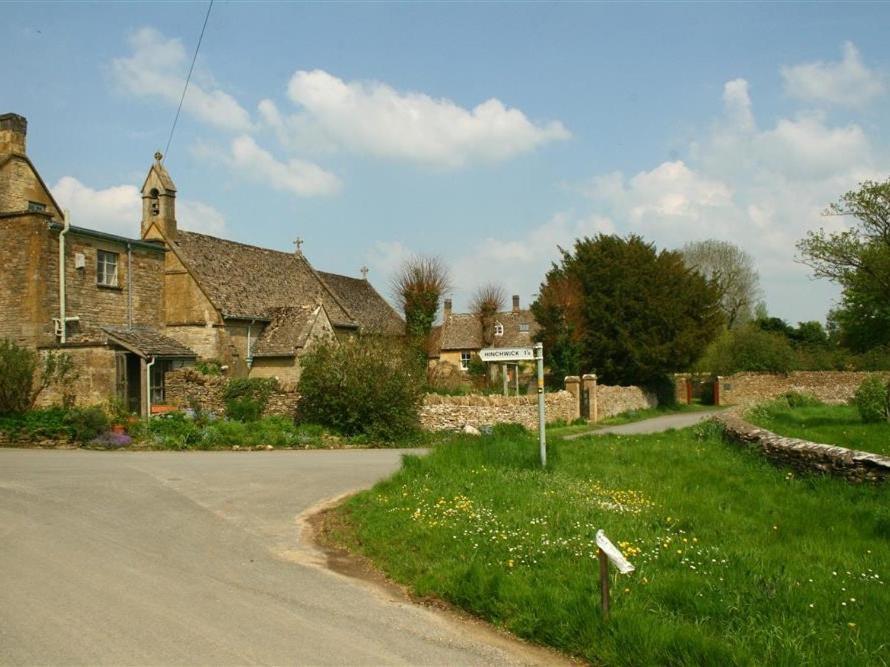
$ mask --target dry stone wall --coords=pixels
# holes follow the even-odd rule
[[[736,442],[758,449],[768,458],[779,463],[788,464],[800,470],[814,471],[841,476],[852,482],[877,482],[890,478],[890,458],[871,453],[849,449],[837,446],[810,442],[805,440],[781,436],[748,423],[737,414],[730,413],[721,415],[716,418],[723,424],[726,436]]]
[[[447,396],[432,394],[426,394],[421,410],[421,423],[423,428],[430,431],[457,430],[466,425],[477,427],[502,423],[513,423],[520,424],[531,430],[537,430],[538,418],[537,395],[504,396],[488,395]],[[560,420],[571,421],[577,417],[578,406],[577,398],[567,391],[544,394],[547,422]]]
[[[791,391],[810,394],[827,403],[842,403],[850,400],[860,384],[870,373],[854,371],[796,371],[788,374],[742,373],[719,377],[719,405],[752,405],[766,401]],[[881,377],[890,378],[890,373],[882,372]]]
[[[205,375],[192,368],[182,368],[166,373],[165,378],[166,403],[181,409],[196,407],[202,411],[220,415],[224,415],[226,408],[224,394],[230,378],[220,375]],[[281,386],[278,390],[271,392],[263,415],[290,417],[294,417],[299,401],[299,394],[293,386]]]
[[[72,441],[66,437],[47,437],[43,436],[25,437],[0,431],[0,447],[35,448],[61,448],[65,449],[78,447],[78,443]]]
[[[657,407],[658,401],[655,395],[636,386],[619,386],[597,385],[596,390],[597,412],[599,420],[630,411]]]

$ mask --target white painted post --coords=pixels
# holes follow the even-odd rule
[[[539,438],[540,454],[542,467],[546,467],[547,457],[546,447],[545,418],[544,385],[543,344],[539,342],[534,345],[535,356],[537,363],[537,379],[539,426]]]

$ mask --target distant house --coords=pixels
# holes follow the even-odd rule
[[[488,347],[515,347],[532,345],[539,328],[531,312],[520,308],[520,298],[516,294],[512,298],[512,307],[510,311],[497,313],[492,319],[491,331],[483,331],[483,322],[477,314],[467,313],[452,313],[452,299],[444,300],[443,321],[441,325],[433,329],[428,356],[431,365],[442,364],[449,364],[462,371],[467,371],[473,358],[478,356],[479,350]]]
[[[143,185],[141,235],[135,239],[64,224],[62,212],[25,152],[26,119],[15,114],[0,115],[0,337],[37,349],[60,349],[71,355],[80,376],[72,391],[82,403],[99,403],[115,396],[140,413],[165,400],[165,372],[199,358],[219,360],[235,376],[277,377],[290,383],[300,380],[300,356],[321,336],[343,337],[359,333],[404,336],[404,322],[366,279],[316,271],[301,251],[281,252],[178,229],[176,217],[176,187],[157,153]]]

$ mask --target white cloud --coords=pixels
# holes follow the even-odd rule
[[[862,61],[859,52],[853,43],[846,41],[843,45],[843,59],[838,62],[815,62],[781,68],[786,93],[795,98],[809,102],[820,102],[851,107],[862,106],[884,93],[886,88],[883,78],[878,72],[865,66]]]
[[[724,86],[723,101],[727,117],[734,126],[741,130],[753,129],[755,124],[752,110],[752,106],[748,88],[748,82],[740,78],[727,82]]]
[[[379,275],[388,280],[395,275],[404,262],[413,255],[412,251],[400,242],[396,241],[387,242],[383,241],[378,241],[373,245],[371,249],[366,255],[366,260],[369,266]]]
[[[176,214],[178,227],[185,230],[203,233],[222,237],[226,232],[226,221],[222,213],[210,205],[199,201],[187,200],[178,201]]]
[[[114,80],[121,89],[134,96],[160,98],[174,107],[179,104],[190,62],[189,56],[180,40],[166,37],[154,28],[144,27],[129,35],[129,42],[132,52],[128,57],[117,58],[112,61],[111,70]],[[235,98],[218,87],[208,75],[195,71],[183,104],[184,111],[213,126],[226,130],[243,132],[252,129],[251,117]]]
[[[781,315],[810,319],[823,316],[836,289],[826,282],[810,283],[807,268],[795,262],[795,243],[810,230],[820,227],[837,227],[842,222],[821,216],[825,206],[866,178],[886,179],[890,163],[875,150],[863,129],[855,124],[832,126],[820,114],[802,114],[794,118],[781,118],[769,129],[758,128],[746,80],[736,79],[724,85],[724,116],[692,143],[687,160],[663,163],[630,176],[615,172],[595,177],[583,191],[591,198],[591,213],[614,220],[620,234],[638,233],[664,247],[678,247],[691,240],[717,238],[734,242],[749,251],[760,269],[767,297]]]
[[[288,84],[288,97],[298,108],[297,113],[284,117],[271,100],[263,100],[259,106],[259,113],[264,122],[275,130],[282,142],[292,147],[339,148],[357,153],[440,166],[457,167],[473,162],[490,162],[508,159],[533,150],[550,142],[570,138],[568,130],[558,121],[542,124],[533,123],[520,109],[507,107],[494,97],[468,110],[449,100],[415,92],[401,92],[381,82],[344,81],[322,70],[296,71]]]
[[[310,162],[292,158],[286,162],[279,161],[269,152],[258,146],[252,138],[243,134],[232,141],[230,154],[226,158],[231,167],[240,171],[244,176],[282,191],[288,191],[303,197],[335,194],[340,190],[341,183],[335,175]]]
[[[73,225],[120,235],[131,238],[139,238],[142,212],[142,202],[140,190],[135,185],[121,185],[100,189],[90,188],[72,176],[64,176],[51,189],[53,195],[63,209],[69,209]],[[211,206],[198,201],[182,200],[177,202],[177,219],[180,227],[187,230],[212,234],[223,234],[226,229],[225,220],[221,213]]]
[[[119,185],[100,190],[91,189],[72,176],[64,176],[51,188],[52,194],[63,209],[69,209],[71,213],[71,224],[130,237],[139,236],[142,204],[140,191],[134,185]]]

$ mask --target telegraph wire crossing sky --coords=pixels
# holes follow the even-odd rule
[[[795,261],[795,243],[811,229],[837,229],[850,222],[820,215],[825,206],[863,180],[888,178],[888,46],[883,32],[890,10],[883,4],[417,4],[247,4],[219,2],[159,5],[148,3],[100,4],[9,3],[0,35],[12,58],[2,108],[28,117],[28,153],[76,224],[125,235],[139,234],[140,184],[153,155],[172,138],[165,164],[178,186],[180,227],[285,251],[299,238],[314,265],[358,277],[363,264],[382,293],[401,260],[413,253],[440,255],[453,270],[455,308],[465,308],[475,286],[493,280],[529,304],[553,259],[579,235],[638,233],[662,248],[710,237],[735,242],[754,256],[770,313],[794,321],[823,319],[838,291]],[[181,96],[196,52],[187,93]]]

